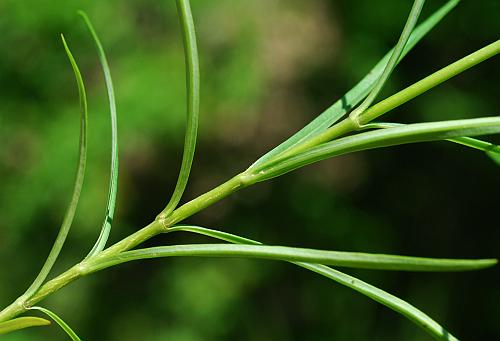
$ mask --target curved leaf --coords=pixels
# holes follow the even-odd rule
[[[333,251],[278,246],[231,244],[195,244],[191,245],[178,245],[153,247],[123,252],[117,255],[92,262],[89,266],[89,273],[105,268],[126,262],[144,259],[185,256],[222,257],[235,257],[256,258],[319,263],[344,267],[385,270],[416,271],[462,271],[475,270],[496,265],[496,259],[463,260],[459,259],[439,259],[362,253]]]
[[[499,150],[494,152],[492,151],[487,151],[487,155],[497,164],[500,165],[500,146],[496,145],[495,144],[496,149],[498,149]]]
[[[179,231],[191,232],[208,236],[214,238],[232,243],[238,244],[261,245],[262,243],[253,240],[228,233],[222,231],[205,228],[199,226],[185,225],[178,225],[168,229],[166,233],[174,232]]]
[[[345,95],[312,121],[288,139],[261,157],[248,168],[252,170],[290,149],[300,144],[311,137],[323,132],[345,115],[350,110],[358,104],[366,97],[373,87],[375,83],[380,77],[394,50],[390,50],[361,81],[350,90]],[[460,0],[450,0],[435,12],[421,24],[415,28],[403,50],[400,60],[435,26],[458,4]]]
[[[317,273],[348,287],[382,304],[406,317],[420,327],[425,331],[438,339],[453,341],[457,340],[454,336],[449,333],[435,321],[427,315],[409,303],[395,296],[369,284],[354,277],[333,269],[324,265],[299,262],[291,262],[296,265]],[[168,230],[168,232],[181,231],[186,231],[201,234],[234,243],[239,243],[252,244],[256,245],[262,243],[228,233],[196,226],[183,226],[176,226]]]
[[[118,180],[118,148],[117,125],[117,119],[115,97],[113,84],[109,66],[104,50],[91,22],[86,14],[82,11],[78,11],[78,13],[83,19],[93,39],[97,49],[98,55],[102,68],[105,82],[107,90],[110,110],[111,124],[111,129],[112,135],[111,139],[112,145],[111,158],[110,179],[108,197],[105,217],[100,234],[95,244],[87,257],[87,258],[103,250],[105,246],[109,236],[113,220],[116,203]]]
[[[395,47],[394,48],[389,60],[382,73],[371,91],[365,99],[360,105],[360,106],[353,110],[350,115],[354,120],[370,106],[380,92],[383,86],[390,76],[397,64],[400,58],[404,48],[417,21],[425,1],[426,0],[415,0],[406,23],[399,39]]]
[[[455,143],[462,145],[485,152],[493,161],[500,165],[500,146],[489,142],[473,138],[467,137],[459,137],[457,138],[447,139],[447,141]],[[363,126],[364,129],[384,129],[402,126],[405,125],[399,123],[373,122],[375,123],[370,123]]]
[[[42,326],[49,325],[50,321],[42,318],[36,317],[21,317],[6,321],[0,323],[0,335],[5,334],[22,329],[38,326]]]
[[[198,55],[195,30],[190,5],[188,0],[177,0],[176,2],[183,35],[184,50],[186,69],[187,107],[187,122],[182,163],[175,189],[169,202],[163,211],[159,215],[160,218],[168,216],[173,211],[180,201],[187,184],[194,156],[196,144],[198,125],[200,94],[200,77]]]
[[[437,71],[432,74],[374,105],[362,112],[354,112],[346,119],[334,125],[326,130],[311,137],[305,141],[267,163],[269,163],[281,161],[286,158],[298,154],[351,132],[355,130],[362,130],[364,126],[376,118],[403,104],[464,71],[500,53],[500,40],[498,40],[486,46]]]
[[[401,314],[416,324],[429,334],[440,340],[453,341],[459,340],[445,330],[442,326],[426,314],[407,302],[387,292],[365,282],[354,277],[323,265],[297,262],[295,264],[331,279],[356,291],[376,301]]]
[[[37,306],[35,306],[28,309],[37,310],[42,312],[44,313],[57,323],[66,333],[73,341],[81,341],[81,340],[77,334],[69,327],[69,325],[64,322],[58,315],[51,311],[45,308]]]
[[[256,170],[254,174],[253,182],[263,181],[286,173],[309,164],[332,157],[344,154],[363,150],[419,142],[450,139],[468,135],[471,136],[500,133],[500,117],[489,117],[485,118],[446,121],[438,122],[409,124],[386,129],[382,129],[365,132],[331,141],[312,148],[305,152],[289,157]]]
[[[87,128],[88,112],[85,87],[81,73],[75,60],[65,40],[63,35],[61,35],[62,42],[73,70],[78,88],[81,115],[80,122],[80,132],[79,153],[77,170],[71,199],[67,208],[61,227],[51,250],[41,270],[31,285],[23,295],[25,297],[30,297],[37,291],[47,277],[59,255],[71,227],[79,200],[81,191],[83,184],[86,165],[87,141]]]
[[[500,165],[500,146],[489,142],[476,139],[468,137],[460,137],[462,138],[449,139],[449,141],[453,142],[476,149],[484,151],[496,164]]]

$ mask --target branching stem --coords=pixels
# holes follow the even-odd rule
[[[10,305],[0,312],[0,322],[9,320],[25,312],[35,304],[77,279],[90,273],[90,265],[99,260],[106,259],[131,249],[151,238],[166,231],[175,224],[210,206],[231,194],[256,182],[259,178],[259,171],[266,163],[254,169],[241,173],[215,188],[179,207],[166,216],[161,216],[143,228],[113,245],[91,256],[55,278],[47,282],[30,297],[23,294]],[[361,124],[365,124],[450,78],[471,67],[499,53],[500,49],[500,40],[499,40],[444,68],[366,110],[357,118]],[[356,130],[356,125],[349,117],[334,125],[323,133],[317,135],[301,144],[286,151],[270,161],[271,163],[309,149],[314,146],[331,140],[339,136],[347,134]]]
[[[47,282],[30,298],[22,296],[0,312],[0,322],[9,320],[27,311],[30,307],[77,279],[88,274],[88,265],[99,259],[109,258],[122,252],[129,250],[155,236],[166,231],[170,227],[179,222],[210,206],[238,190],[243,188],[253,183],[253,176],[246,173],[241,173],[231,179],[174,210],[166,219],[159,219],[152,222],[136,232],[97,254],[86,259],[55,278]]]
[[[279,158],[285,158],[307,150],[318,145],[332,140],[338,137],[346,134],[368,123],[378,117],[399,106],[420,95],[434,87],[478,64],[500,53],[500,39],[490,44],[473,53],[468,55],[430,75],[408,87],[370,107],[356,118],[357,122],[354,122],[352,116],[348,117],[321,133],[314,136],[293,148],[280,155]],[[270,160],[274,162],[277,160]]]
[[[0,313],[0,322],[9,320],[25,312],[28,308],[77,279],[88,274],[87,265],[99,259],[110,257],[131,249],[151,238],[166,231],[175,224],[210,206],[240,189],[256,183],[258,179],[258,169],[247,172],[243,172],[220,185],[183,205],[176,209],[167,217],[158,219],[129,236],[97,254],[90,257],[53,279],[44,284],[31,298],[22,295]],[[422,80],[373,106],[364,112],[359,118],[364,125],[379,116],[467,69],[499,53],[500,49],[500,40],[499,40],[456,62],[427,77]],[[283,155],[278,156],[278,159],[306,150],[311,147],[356,130],[355,126],[348,117],[323,133],[291,149]]]

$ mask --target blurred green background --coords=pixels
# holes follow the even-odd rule
[[[181,156],[184,131],[185,101],[183,53],[174,1],[141,0],[107,1],[1,0],[0,5],[0,277],[0,306],[5,306],[25,290],[41,266],[56,235],[71,191],[77,156],[79,114],[76,85],[58,35],[63,31],[83,72],[88,90],[90,114],[89,156],[85,184],[76,219],[55,272],[61,272],[85,256],[96,239],[104,213],[108,180],[110,128],[104,84],[93,44],[76,12],[80,8],[88,12],[108,53],[116,89],[121,157],[118,206],[111,241],[116,241],[148,223],[163,208],[175,184]],[[396,41],[410,8],[410,1],[386,0],[372,1],[294,0],[213,1],[193,0],[202,69],[201,125],[193,172],[184,200],[191,199],[247,167],[255,159],[303,126],[351,88]],[[225,230],[273,244],[329,249],[440,257],[499,257],[498,191],[500,187],[499,169],[481,153],[446,143],[427,143],[359,153],[326,161],[242,191],[191,218],[190,223]],[[43,302],[64,318],[86,340],[430,340],[422,330],[390,310],[326,279],[284,263],[257,260],[184,258],[134,262],[80,279]],[[500,274],[498,267],[478,272],[449,274],[347,271],[413,303],[464,340],[500,339]],[[498,38],[500,3],[495,0],[461,3],[398,67],[383,92],[384,97]],[[498,84],[500,60],[489,60],[387,115],[389,121],[410,122],[497,115],[499,111]],[[2,340],[67,340],[59,328],[52,326],[5,335]],[[156,237],[148,245],[205,242],[210,239],[185,234]],[[427,2],[422,19],[445,1]]]

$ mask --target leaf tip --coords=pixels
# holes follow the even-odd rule
[[[491,151],[487,151],[486,153],[496,164],[500,166],[500,153],[498,152]]]
[[[29,316],[24,316],[1,322],[0,323],[0,335],[7,334],[19,330],[31,327],[34,327],[50,325],[51,323],[50,321],[39,317]]]
[[[88,17],[85,11],[81,9],[80,9],[76,11],[77,15],[78,15],[84,18]]]
[[[488,265],[487,266],[489,267],[497,265],[498,261],[498,259],[494,258],[492,259],[487,259],[485,260]]]
[[[476,266],[472,269],[470,270],[477,270],[489,268],[494,266],[497,265],[498,261],[499,260],[494,258],[490,258],[488,259],[478,259],[476,262]]]

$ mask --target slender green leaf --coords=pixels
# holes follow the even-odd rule
[[[99,38],[91,22],[85,12],[79,10],[78,13],[83,19],[93,39],[97,49],[98,55],[101,65],[107,90],[110,110],[111,124],[111,139],[112,147],[111,156],[110,179],[108,197],[105,217],[100,234],[95,244],[87,257],[89,257],[103,250],[105,246],[109,236],[113,220],[116,203],[118,180],[118,147],[116,106],[113,83],[107,58]]]
[[[428,316],[408,303],[392,295],[355,278],[337,271],[329,268],[323,265],[300,262],[291,262],[294,264],[310,270],[334,280],[355,290],[400,313],[421,327],[427,332],[440,339],[457,340],[437,323]],[[182,226],[171,227],[167,232],[182,231],[187,231],[201,234],[238,244],[238,243],[247,244],[247,246],[261,246],[259,242],[227,233],[195,226]],[[149,258],[154,257],[162,257],[161,252],[153,252],[148,255],[130,255],[131,250],[113,257],[113,259],[104,262],[99,261],[89,264],[91,268],[90,271],[97,271],[106,267],[125,262],[134,259],[138,259],[136,256]]]
[[[466,146],[476,149],[484,151],[488,157],[490,157],[496,164],[500,165],[500,146],[489,142],[476,139],[467,137],[460,137],[462,138],[449,139],[449,141],[457,143]]]
[[[470,54],[415,83],[393,95],[381,101],[362,112],[356,110],[352,112],[348,119],[343,120],[324,131],[313,136],[276,157],[267,163],[275,163],[294,155],[301,153],[319,145],[333,140],[338,137],[355,130],[361,130],[364,125],[368,124],[374,119],[418,96],[432,88],[470,68],[500,53],[500,40],[498,40]]]
[[[380,77],[393,51],[393,49],[387,53],[363,79],[340,99],[298,132],[257,160],[249,169],[253,169],[260,165],[265,163],[282,153],[299,144],[313,136],[324,131],[341,118],[350,110],[358,104],[366,97],[373,87],[375,83]],[[458,4],[460,0],[450,0],[428,18],[413,31],[408,41],[403,50],[400,60],[435,26]]]
[[[71,328],[68,324],[63,321],[59,316],[50,310],[39,306],[35,306],[30,308],[32,310],[36,310],[40,311],[44,313],[57,323],[66,333],[73,341],[81,341],[81,340],[78,336]]]
[[[261,245],[262,243],[246,238],[242,237],[232,234],[216,230],[204,228],[203,227],[188,225],[180,225],[169,228],[167,231],[168,233],[172,232],[181,231],[191,232],[204,235],[221,240],[237,244]]]
[[[462,137],[458,138],[450,139],[448,141],[454,142],[471,148],[483,151],[487,153],[492,153],[499,154],[500,152],[500,146],[489,142],[473,138],[467,137]]]
[[[500,151],[494,151],[496,152],[488,151],[487,154],[493,161],[499,165],[500,165]],[[500,146],[496,145],[495,144],[496,149],[500,149]]]
[[[475,149],[483,151],[495,162],[500,165],[500,146],[489,142],[473,138],[467,137],[459,137],[457,138],[447,139],[447,141],[453,142],[459,144]],[[383,129],[396,127],[404,125],[399,123],[374,122],[363,126],[365,130],[366,129]]]
[[[63,35],[61,35],[62,42],[73,70],[78,89],[80,106],[80,130],[79,153],[77,170],[73,188],[72,197],[66,210],[65,215],[58,234],[50,252],[41,270],[33,282],[24,294],[25,297],[30,297],[39,289],[50,272],[61,251],[72,224],[75,214],[83,184],[86,165],[87,141],[87,123],[88,115],[86,95],[83,79],[77,64],[65,40]]]
[[[409,303],[387,292],[365,282],[354,277],[323,265],[298,262],[295,264],[324,276],[350,288],[374,300],[399,313],[406,317],[438,340],[454,341],[458,341],[458,339],[445,330],[442,326],[426,314]]]
[[[500,117],[487,117],[483,118],[424,123],[419,123],[411,124],[361,133],[331,141],[312,148],[305,152],[290,157],[262,168],[255,171],[253,181],[256,182],[266,180],[286,173],[309,164],[332,157],[344,154],[358,151],[395,145],[429,141],[450,139],[469,135],[472,136],[492,134],[500,132]]]
[[[382,73],[371,91],[362,103],[355,109],[351,112],[350,116],[356,121],[358,116],[366,110],[373,102],[383,87],[383,86],[390,76],[397,64],[400,58],[404,48],[407,43],[412,31],[415,26],[425,1],[426,0],[415,0],[406,23],[399,39],[399,40],[394,48],[389,60]]]
[[[22,329],[30,327],[50,325],[50,321],[42,318],[37,317],[33,317],[21,317],[6,321],[0,323],[0,335],[5,334]]]
[[[182,30],[185,56],[186,72],[187,106],[187,122],[184,146],[183,157],[177,183],[171,198],[164,210],[160,213],[160,217],[166,217],[174,210],[180,201],[186,187],[188,180],[194,156],[196,144],[198,125],[200,94],[200,77],[198,55],[195,30],[190,4],[188,0],[176,0],[178,14]]]
[[[399,313],[406,317],[420,327],[425,331],[438,339],[448,340],[452,341],[457,339],[449,333],[435,321],[427,315],[412,305],[395,296],[356,278],[323,265],[300,262],[291,262],[294,264],[324,276],[357,291]],[[183,226],[176,226],[168,230],[168,232],[181,231],[186,231],[205,235],[233,243],[252,244],[256,245],[262,243],[235,235],[219,231],[196,226]]]
[[[496,265],[496,259],[463,260],[459,259],[439,259],[363,253],[318,250],[312,249],[278,246],[231,244],[194,244],[192,245],[181,245],[163,246],[140,249],[125,252],[93,262],[90,266],[91,272],[126,262],[144,259],[185,256],[220,257],[242,257],[319,263],[344,267],[385,270],[416,271],[464,271],[475,270]]]

